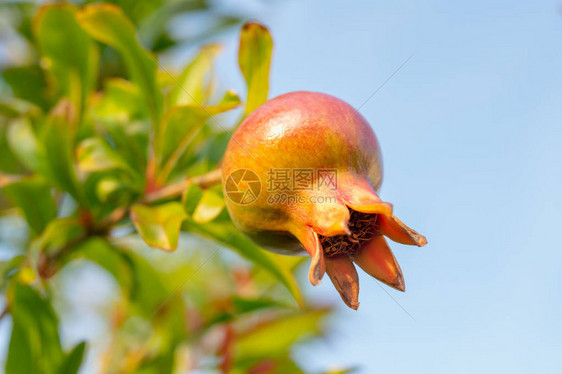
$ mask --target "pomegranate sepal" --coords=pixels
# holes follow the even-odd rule
[[[386,216],[381,215],[379,218],[379,229],[381,233],[393,241],[401,244],[423,246],[428,243],[427,242],[426,238],[422,235],[413,230],[406,225],[394,215]]]
[[[360,176],[350,173],[345,173],[338,179],[338,191],[345,204],[350,208],[358,212],[385,215],[392,215],[393,208],[392,204],[382,201],[371,186],[368,180]]]
[[[318,236],[311,227],[306,227],[301,229],[297,229],[292,233],[295,235],[302,245],[312,258],[309,270],[309,280],[311,284],[315,286],[321,283],[321,281],[326,271],[326,267],[322,248]]]
[[[405,285],[401,269],[386,241],[383,236],[378,235],[372,239],[353,255],[353,259],[356,264],[367,273],[382,282],[391,287],[403,292],[405,291]]]
[[[359,306],[358,298],[359,290],[359,281],[357,272],[353,263],[346,254],[339,256],[334,256],[325,258],[326,266],[326,271],[336,289],[337,289],[342,299],[347,306],[355,310],[357,310]]]

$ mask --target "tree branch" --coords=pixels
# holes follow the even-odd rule
[[[143,200],[146,203],[152,203],[161,200],[176,197],[182,194],[191,182],[204,189],[221,182],[222,174],[221,169],[215,169],[203,175],[191,178],[187,178],[182,181],[175,184],[169,185],[151,193],[147,194]]]

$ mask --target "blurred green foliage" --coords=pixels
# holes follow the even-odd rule
[[[6,301],[2,317],[10,315],[13,323],[5,367],[6,373],[77,373],[90,349],[99,371],[106,373],[183,373],[194,369],[227,373],[304,373],[292,356],[294,345],[323,335],[331,309],[304,303],[294,275],[301,258],[282,258],[263,250],[238,231],[228,217],[216,172],[235,123],[224,126],[213,116],[244,106],[245,116],[267,99],[269,70],[273,43],[267,28],[255,23],[246,24],[241,30],[239,64],[249,89],[245,101],[232,91],[216,92],[213,75],[213,60],[221,48],[213,43],[200,46],[198,54],[178,73],[160,66],[158,54],[180,44],[197,43],[241,22],[241,16],[216,13],[210,1],[118,0],[102,4],[60,2],[39,6],[29,2],[14,1],[0,4],[0,17],[9,21],[14,37],[25,43],[29,58],[22,64],[7,63],[0,73],[0,277],[0,287]],[[84,263],[102,269],[117,285],[118,297],[108,301],[102,316],[110,328],[103,342],[89,341],[70,345],[59,336],[60,326],[69,315],[69,295],[62,290]],[[196,13],[207,17],[206,28],[188,40],[174,40],[166,27],[173,16]]]

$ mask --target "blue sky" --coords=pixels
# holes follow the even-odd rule
[[[422,248],[392,245],[405,276],[407,292],[403,294],[386,288],[389,294],[416,319],[412,320],[371,278],[361,274],[360,311],[354,312],[342,306],[328,340],[300,350],[297,356],[313,370],[332,364],[360,364],[363,373],[495,373],[562,372],[562,252],[557,239],[560,228],[562,166],[562,1],[482,1],[459,2],[437,1],[404,1],[286,1],[267,7],[248,2],[255,15],[271,29],[276,44],[271,75],[271,96],[297,90],[312,90],[333,94],[358,107],[414,52],[412,59],[360,110],[372,125],[382,145],[386,171],[381,196],[395,205],[395,211],[405,222],[428,237],[429,244]],[[219,66],[229,85],[244,89],[232,63],[236,52],[233,34],[224,39],[229,46]],[[339,297],[328,280],[318,287],[305,287],[310,298],[339,302]]]

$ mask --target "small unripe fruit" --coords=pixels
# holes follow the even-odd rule
[[[379,280],[399,290],[404,290],[402,272],[383,236],[399,243],[422,246],[426,244],[426,239],[405,225],[393,215],[391,204],[382,201],[376,194],[382,182],[382,159],[377,138],[367,121],[350,105],[330,95],[311,92],[294,92],[280,96],[265,103],[247,117],[234,134],[227,148],[223,163],[223,183],[228,210],[235,224],[252,239],[266,249],[279,253],[296,255],[307,252],[312,258],[309,277],[312,284],[317,285],[326,271],[345,303],[356,310],[358,306],[358,279],[354,263]]]

